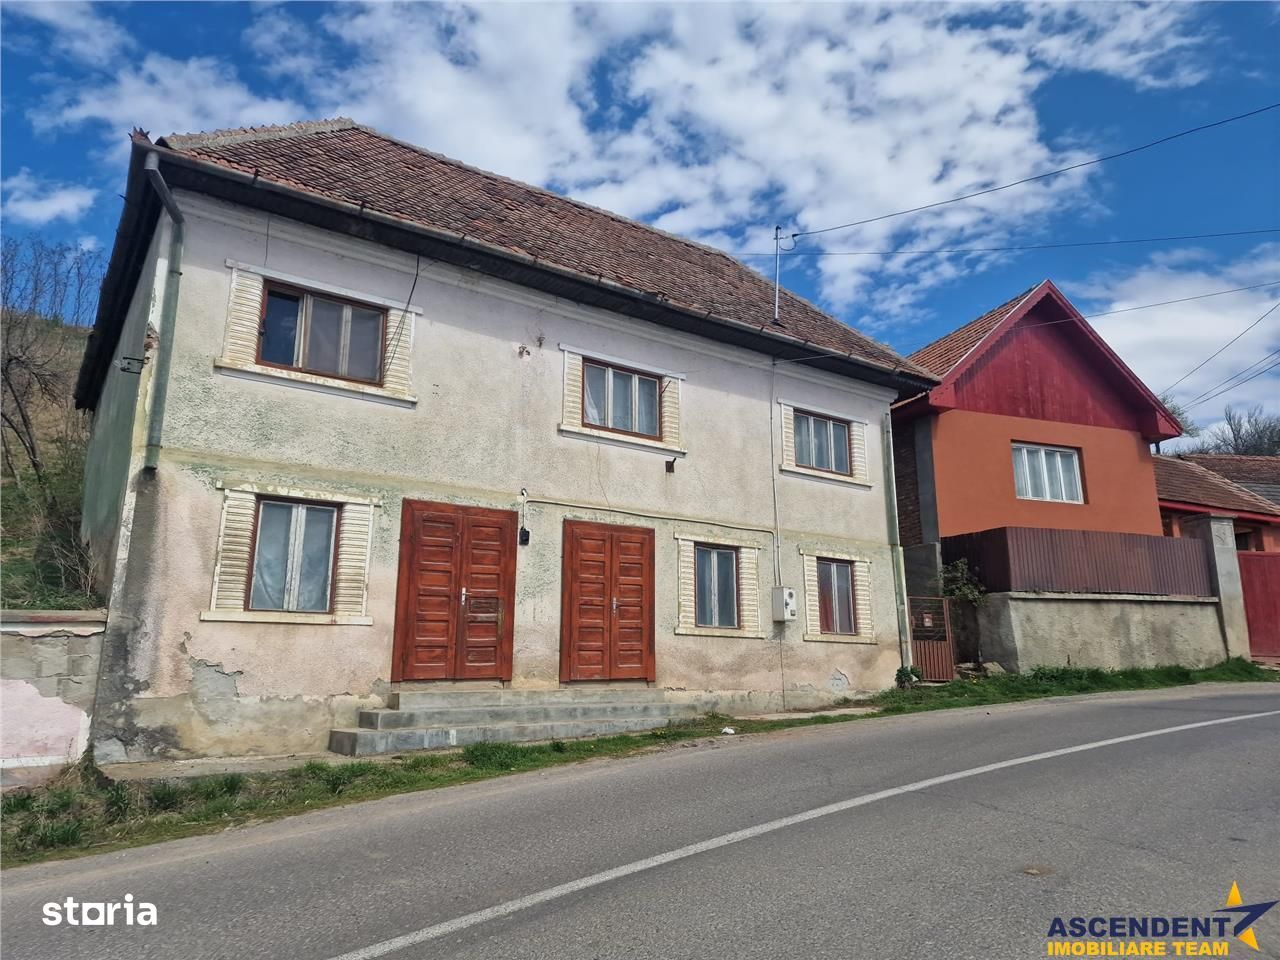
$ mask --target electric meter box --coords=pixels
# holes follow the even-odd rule
[[[777,622],[795,621],[798,617],[798,604],[796,591],[793,587],[775,586],[772,590],[772,598],[773,620]]]

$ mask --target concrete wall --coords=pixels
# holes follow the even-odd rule
[[[1200,668],[1220,662],[1228,656],[1216,599],[1157,598],[1134,595],[991,593],[975,613],[980,649],[971,651],[972,638],[965,630],[963,618],[956,648],[980,654],[982,662],[995,662],[1009,672],[1024,671],[1039,666],[1095,667],[1109,669],[1174,665]]]
[[[415,283],[415,258],[275,219],[247,212],[182,194],[188,221],[170,390],[159,470],[134,474],[127,502],[128,564],[116,575],[98,726],[99,759],[286,752],[324,747],[329,727],[352,724],[356,709],[381,704],[389,690],[401,505],[405,497],[518,510],[525,490],[531,543],[518,552],[513,686],[558,686],[562,521],[573,517],[656,528],[657,685],[711,704],[777,705],[785,682],[790,706],[890,685],[900,658],[879,429],[891,395],[879,387],[786,365],[775,370],[765,357],[561,301],[426,261]],[[376,499],[368,587],[369,625],[202,621],[209,608],[224,484],[265,484]],[[231,272],[227,258],[375,298],[420,308],[411,343],[415,404],[399,405],[297,383],[238,375],[214,367],[223,349]],[[561,344],[627,360],[635,367],[681,372],[681,455],[560,432],[564,361]],[[676,534],[701,538],[731,537],[759,545],[765,639],[676,635]],[[802,547],[854,553],[872,562],[873,635],[864,643],[803,641],[804,620],[775,631],[768,606],[773,564],[773,485],[776,481],[783,582],[800,588]],[[781,458],[776,399],[867,421],[868,485],[775,472],[770,457]]]
[[[949,410],[932,419],[933,474],[936,484],[937,535],[943,537],[1007,526],[1106,531],[1158,535],[1162,533],[1151,454],[1146,443],[1137,431],[996,415],[957,409]],[[1014,441],[1079,448],[1085,503],[1075,504],[1020,499],[1016,496],[1011,452]]]
[[[54,768],[78,758],[88,744],[106,611],[0,611],[0,767],[5,785],[20,781],[31,769]]]

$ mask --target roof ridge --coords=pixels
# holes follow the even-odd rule
[[[994,320],[990,329],[985,332],[944,370],[940,371],[925,367],[937,376],[945,377],[990,335],[1005,317],[1019,306],[1033,293],[1047,282],[1047,277],[1037,282],[1019,294],[988,310],[977,317],[944,334],[907,355],[907,359],[918,365],[923,365],[917,358],[946,341],[955,338],[986,321]]]
[[[1255,505],[1256,511],[1280,516],[1280,507],[1238,483],[1190,459],[1185,455],[1176,453],[1172,455],[1153,454],[1153,459],[1179,463],[1184,465],[1204,481],[1208,482],[1219,489],[1241,498],[1246,502]],[[1203,504],[1207,506],[1215,506],[1215,504]]]
[[[220,129],[212,131],[182,134],[175,133],[162,137],[157,141],[158,145],[178,150],[200,147],[214,147],[261,140],[285,139],[317,133],[333,132],[356,128],[365,129],[350,118],[344,117],[331,118],[272,125]]]

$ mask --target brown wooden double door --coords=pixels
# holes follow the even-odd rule
[[[564,521],[561,668],[561,681],[608,680],[654,680],[654,530],[576,521]]]
[[[492,679],[511,679],[517,517],[514,512],[408,500],[403,503],[393,680]]]

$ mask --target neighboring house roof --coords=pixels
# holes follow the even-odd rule
[[[976,346],[984,340],[1017,306],[1041,285],[1037,284],[981,316],[909,355],[910,360],[942,379]]]
[[[1183,454],[1183,459],[1196,463],[1226,478],[1275,504],[1280,504],[1280,456],[1255,456],[1220,454]]]
[[[898,405],[903,411],[942,410],[953,407],[957,383],[972,369],[978,369],[985,355],[1000,348],[1006,334],[1042,303],[1048,302],[1060,317],[1052,323],[1069,323],[1078,333],[1077,341],[1088,350],[1092,369],[1104,371],[1110,380],[1119,386],[1128,408],[1138,413],[1143,426],[1143,436],[1153,441],[1172,438],[1181,435],[1181,426],[1172,414],[1094,330],[1051,280],[1045,279],[986,313],[909,355],[908,359],[940,378],[941,383],[928,391]]]
[[[342,208],[344,214],[430,231],[433,242],[467,247],[471,259],[458,255],[451,261],[495,273],[475,255],[517,261],[526,275],[530,269],[560,273],[562,288],[568,280],[644,300],[651,315],[659,308],[685,314],[685,328],[712,336],[717,326],[748,326],[756,333],[835,354],[888,376],[902,388],[918,390],[932,381],[927,372],[878,342],[830,316],[790,291],[781,291],[778,324],[773,322],[774,289],[772,281],[722,252],[551,192],[490,173],[392,138],[347,119],[163,137],[154,144],[140,131],[133,135],[135,151],[153,152],[172,165],[185,161],[178,173],[205,185],[175,184],[203,190],[219,169],[255,187],[241,202],[261,204],[269,192],[287,192],[296,207],[299,195]]]
[[[1255,494],[1224,477],[1191,460],[1178,457],[1157,455],[1153,457],[1158,497],[1162,503],[1193,505],[1234,514],[1242,513],[1275,518],[1275,522],[1280,523],[1280,507]]]

